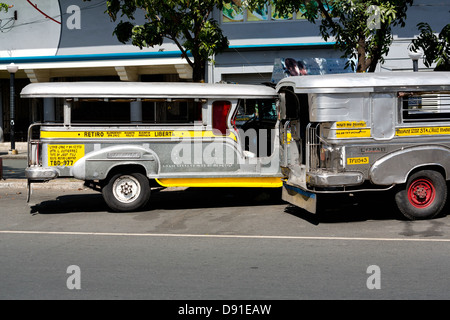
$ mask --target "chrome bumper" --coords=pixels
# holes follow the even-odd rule
[[[28,180],[37,181],[46,181],[54,179],[58,177],[59,176],[59,172],[54,168],[48,167],[30,166],[25,169],[25,175]]]
[[[319,187],[329,187],[350,186],[359,185],[364,182],[364,175],[360,172],[342,172],[338,173],[328,172],[323,171],[321,172],[310,172],[306,174],[306,178],[307,184],[312,186]]]

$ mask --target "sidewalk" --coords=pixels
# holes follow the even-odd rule
[[[2,166],[0,169],[2,172],[2,176],[0,180],[0,189],[27,189],[27,180],[25,176],[25,169],[27,165],[27,142],[16,142],[15,147],[19,154],[11,154],[9,150],[11,146],[9,142],[5,142],[0,144],[0,155]],[[44,183],[37,183],[33,184],[33,189],[38,189],[42,188],[47,189],[54,189],[75,190],[84,189],[84,182],[76,179],[57,179]]]
[[[4,159],[27,159],[27,143],[25,142],[17,142],[15,143],[15,147],[18,152],[16,155],[10,154],[11,143],[9,142],[3,142],[1,143],[0,144],[0,157]]]

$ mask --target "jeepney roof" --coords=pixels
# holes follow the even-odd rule
[[[194,83],[180,83],[166,82],[162,83],[152,82],[50,82],[46,83],[35,83],[27,85],[21,92],[21,98],[118,98],[141,98],[145,99],[158,98],[176,99],[183,98],[218,98],[222,99],[231,98],[276,98],[277,94],[274,88],[262,85],[226,84]]]
[[[450,72],[385,72],[381,73],[328,74],[324,75],[298,76],[286,78],[279,81],[276,89],[278,91],[284,87],[292,87],[296,93],[333,93],[356,92],[385,92],[395,90],[409,90],[413,91],[427,89],[450,90]]]

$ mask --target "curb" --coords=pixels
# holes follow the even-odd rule
[[[57,180],[53,180],[43,183],[36,183],[32,184],[32,189],[48,189],[69,190],[74,190],[89,189],[84,186],[84,182],[82,181],[70,179],[61,179]],[[27,189],[27,179],[8,179],[6,180],[0,180],[0,189]]]
[[[24,154],[22,153],[21,155],[20,153],[16,155],[9,154],[0,152],[0,158],[5,159],[13,159],[11,160],[18,159],[27,159],[27,155],[26,153]]]
[[[27,142],[16,142],[15,150],[17,150],[18,154],[11,154],[10,151],[10,142],[0,142],[0,157],[4,159],[27,159],[27,155],[28,151],[27,146],[28,148]]]

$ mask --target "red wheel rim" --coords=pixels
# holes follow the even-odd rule
[[[436,194],[435,189],[431,181],[427,179],[422,178],[416,180],[412,182],[408,189],[408,198],[410,202],[414,207],[419,208],[426,208],[433,203]]]

